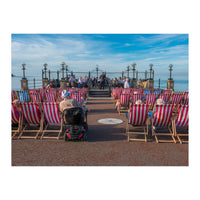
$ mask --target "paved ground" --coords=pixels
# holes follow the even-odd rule
[[[147,143],[143,142],[128,142],[125,134],[126,120],[124,114],[120,115],[114,110],[114,104],[112,100],[108,99],[89,99],[87,106],[90,110],[88,117],[89,131],[88,142],[66,142],[62,139],[58,140],[38,140],[30,139],[12,140],[12,165],[15,166],[188,166],[188,145],[184,144],[162,143],[156,144],[154,140]],[[102,125],[97,122],[98,119],[109,118],[119,118],[125,122],[118,125]]]

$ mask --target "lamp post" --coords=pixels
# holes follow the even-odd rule
[[[25,65],[27,64],[23,63],[22,65],[23,75],[23,79],[27,79],[25,77],[25,68],[26,70]]]
[[[129,76],[130,66],[127,66],[127,74],[129,80]]]
[[[46,63],[43,65],[44,67],[45,78],[46,80],[46,75],[47,67],[47,63]]]
[[[130,65],[132,66],[133,74],[133,79],[135,79],[135,71],[136,63],[134,62]]]
[[[66,77],[68,81],[68,65],[64,66],[66,67]]]
[[[169,66],[170,75],[170,79],[168,80],[173,80],[171,76],[172,75],[171,72],[172,74],[172,69],[173,65],[171,63]]]
[[[152,70],[153,64],[148,65],[150,66],[150,79],[153,79],[152,73],[153,69]]]
[[[97,68],[96,66],[97,77],[98,79],[98,76],[99,66],[97,65],[96,64]]]
[[[62,73],[62,79],[64,79],[64,67],[66,66],[65,62],[63,62],[61,63],[62,69],[61,67]]]

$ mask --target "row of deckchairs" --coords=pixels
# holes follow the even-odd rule
[[[143,141],[147,142],[147,136],[149,132],[150,127],[152,131],[152,136],[154,136],[157,143],[162,142],[172,142],[176,143],[177,142],[175,138],[176,136],[181,144],[184,141],[182,137],[188,136],[189,116],[189,106],[187,105],[181,105],[179,108],[177,113],[173,113],[173,109],[174,105],[172,104],[156,105],[155,109],[153,111],[153,115],[152,113],[151,118],[148,117],[149,107],[147,104],[142,104],[138,105],[133,105],[130,110],[128,114],[128,118],[126,130],[127,138],[128,136],[128,141]],[[161,136],[170,136],[173,140],[159,139],[160,135]],[[140,134],[144,135],[144,139],[139,139],[133,136]]]
[[[63,90],[60,89],[59,92],[59,97],[57,94],[57,90],[49,90],[49,91],[45,89],[41,89],[39,92],[36,90],[32,90],[26,91],[28,90],[22,91],[18,91],[17,93],[14,91],[11,92],[12,100],[19,98],[19,101],[22,102],[55,102],[59,102],[63,100],[61,96],[61,94]],[[74,90],[71,94],[70,98],[74,98],[78,100],[81,104],[82,98],[83,97],[84,97],[88,94],[86,93],[78,92]]]
[[[18,139],[25,138],[33,138],[37,139],[40,133],[41,135],[41,139],[46,138],[54,138],[59,139],[62,132],[62,118],[59,112],[59,104],[56,102],[43,102],[40,104],[33,102],[22,102],[24,103],[20,103],[19,107],[16,108],[12,102],[11,107],[12,124],[17,124],[17,129],[12,131],[13,135],[12,136],[13,139],[17,134],[19,134]],[[32,136],[25,136],[24,133],[28,133],[29,132],[36,132],[36,135]],[[57,133],[57,136],[46,136],[46,133]],[[52,129],[48,129],[49,126],[59,126],[58,130],[54,128]]]
[[[147,94],[156,94],[157,99],[158,98],[163,98],[166,103],[170,103],[169,100],[173,102],[174,100],[175,102],[179,101],[183,104],[184,104],[188,105],[189,101],[189,93],[187,92],[174,92],[171,90],[169,90],[167,89],[162,92],[160,89],[144,89],[126,88],[127,89],[119,88],[113,88],[112,91],[112,97],[115,99],[120,99],[120,95],[123,94],[130,94],[130,96],[132,96],[136,93],[135,92],[140,96],[140,99],[146,100]]]
[[[175,93],[170,96],[170,94],[169,93],[165,94],[161,94],[151,93],[146,94],[146,98],[144,100],[143,98],[143,94],[120,94],[119,103],[120,101],[120,103],[117,108],[119,115],[121,111],[127,112],[127,111],[130,107],[130,101],[132,97],[132,102],[134,105],[136,101],[139,100],[143,101],[143,103],[148,104],[150,107],[150,109],[153,109],[153,107],[157,98],[160,98],[164,100],[166,102],[164,103],[174,104],[177,109],[180,104],[187,105],[188,105],[188,92],[184,93]]]

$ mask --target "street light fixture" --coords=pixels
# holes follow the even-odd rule
[[[150,79],[154,78],[151,76],[152,74],[153,69],[151,68],[153,68],[153,64],[148,65],[150,66],[150,78]]]
[[[134,62],[130,65],[132,66],[133,74],[133,79],[135,79],[135,71],[136,63]]]
[[[25,79],[25,65],[27,64],[23,63],[22,65],[23,75],[23,79]]]
[[[171,75],[172,75],[171,72],[172,74],[172,69],[173,65],[171,63],[169,66],[170,75],[170,79],[168,80],[172,80]]]
[[[62,73],[62,79],[64,79],[64,66],[66,66],[65,62],[63,62],[61,63],[62,69],[61,67]]]
[[[42,66],[44,66],[45,76],[45,80],[46,78],[46,73],[47,67],[47,63],[46,63]]]

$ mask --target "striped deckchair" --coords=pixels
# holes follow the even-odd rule
[[[54,94],[55,98],[57,98],[57,90],[54,88],[49,88],[48,91],[49,94]]]
[[[184,141],[179,137],[188,136],[188,132],[189,118],[189,106],[187,105],[181,105],[179,108],[177,117],[176,118],[174,121],[173,126],[174,126],[173,128],[174,134],[178,139],[181,144],[184,142],[188,142],[189,141]],[[180,132],[179,128],[182,128],[182,132],[184,127],[187,132],[187,133]]]
[[[122,94],[130,94],[131,92],[131,88],[125,88],[122,90]]]
[[[53,138],[59,139],[62,132],[62,118],[59,114],[59,104],[56,102],[43,102],[42,105],[43,110],[46,122],[47,122],[45,129],[44,129],[42,134],[41,139],[46,138],[50,138],[55,139]],[[51,136],[44,136],[46,132],[47,134],[48,132],[51,133],[58,133],[58,135],[57,137]],[[53,129],[47,130],[48,126],[60,126],[60,129],[58,130]]]
[[[44,116],[37,104],[33,102],[23,102],[25,103],[20,103],[21,108],[23,116],[24,117],[26,121],[25,122],[25,126],[21,132],[18,138],[18,139],[25,138],[32,138],[37,139],[38,136],[41,132],[42,134],[44,120]],[[31,133],[36,132],[36,135],[34,136],[22,136],[24,132],[25,133],[27,132]],[[37,129],[30,129],[34,127],[37,128]],[[37,126],[40,125],[38,130]]]
[[[161,90],[159,89],[154,89],[154,95],[155,93],[157,98],[159,95],[160,93],[161,95]]]
[[[132,141],[130,140],[137,141],[143,141],[147,142],[148,128],[149,122],[147,116],[148,118],[148,107],[150,107],[146,104],[136,104],[132,106],[128,114],[129,117],[128,122],[126,128],[126,133],[128,137],[128,141]],[[144,139],[130,138],[133,133],[133,135],[136,134],[136,135],[141,134],[145,136],[145,138]],[[143,129],[143,132],[140,130]]]
[[[71,98],[74,99],[76,99],[80,104],[82,101],[81,97],[82,99],[82,94],[80,93],[72,93]]]
[[[59,101],[65,100],[62,98],[62,92],[64,89],[65,88],[60,88],[58,89],[59,97]]]
[[[163,99],[166,104],[169,100],[171,94],[160,94],[158,98],[159,98]]]
[[[137,94],[143,94],[143,89],[142,88],[138,89],[132,88],[132,93],[133,95],[135,91]]]
[[[21,102],[29,102],[30,100],[30,98],[27,90],[23,90],[25,91],[18,91],[18,95],[20,103]]]
[[[141,93],[139,94],[133,94],[132,97],[132,104],[136,104],[134,103],[138,100],[142,100],[143,96]]]
[[[13,130],[15,129],[12,129],[12,134],[13,132],[12,138],[14,138],[16,134],[20,133],[20,132],[22,128],[22,118],[21,114],[15,107],[13,103],[11,103],[11,120],[12,124],[18,124],[18,125],[17,129]]]
[[[177,93],[179,94],[174,94],[172,95],[170,100],[170,104],[176,104],[174,105],[178,106],[178,103],[179,105],[183,96],[183,94],[181,93]]]
[[[172,104],[165,104],[163,105],[156,105],[156,106],[153,112],[152,117],[152,135],[155,136],[156,142],[159,143],[159,141],[164,142],[170,142],[168,141],[170,140],[158,140],[158,136],[162,135],[163,136],[171,136],[173,140],[172,141],[172,142],[176,143],[176,141],[174,137],[174,133],[172,132],[170,128],[172,128],[172,123],[171,117],[172,119],[172,113],[174,105]],[[165,131],[166,129],[167,131],[167,132]],[[171,142],[171,139],[170,141]]]
[[[16,93],[13,89],[11,92],[11,100],[14,101],[17,97]]]
[[[41,103],[42,99],[41,94],[39,93],[35,93],[31,94],[31,100],[32,102]]]
[[[146,94],[146,104],[150,105],[150,109],[153,109],[153,107],[155,103],[156,98],[156,94],[150,93],[151,94]]]
[[[189,92],[185,92],[183,96],[182,103],[182,104],[187,105],[189,104]]]
[[[130,98],[130,94],[122,94],[120,95],[119,106],[118,104],[117,109],[120,115],[120,112],[127,112],[129,107]]]
[[[37,89],[29,89],[29,94],[36,94],[37,93]]]
[[[146,94],[150,94],[151,93],[151,89],[144,89],[143,92],[143,99],[146,99]]]
[[[172,89],[165,89],[163,92],[163,94],[170,94],[171,96],[172,92]]]
[[[122,93],[122,89],[120,88],[115,88],[113,92],[113,97],[115,100],[120,98],[120,94]]]
[[[55,96],[54,93],[44,93],[44,96],[45,102],[56,102]]]

